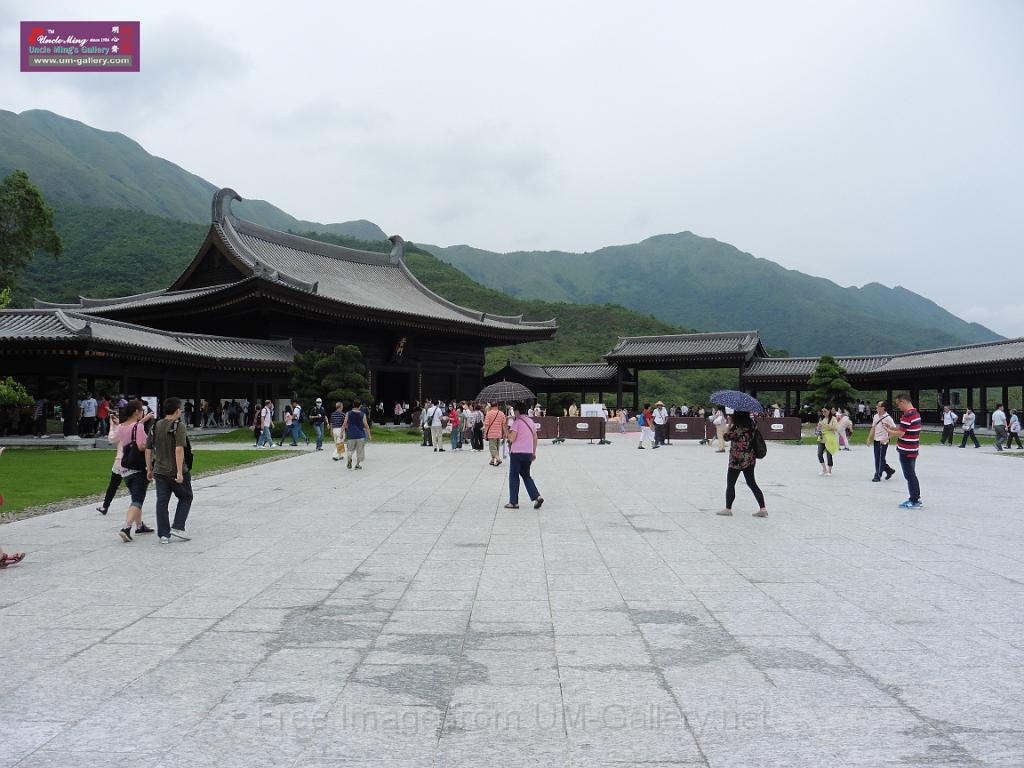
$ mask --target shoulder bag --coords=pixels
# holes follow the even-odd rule
[[[122,468],[131,470],[142,471],[147,469],[145,453],[138,445],[136,441],[138,422],[136,422],[132,429],[130,442],[123,447],[121,463]]]

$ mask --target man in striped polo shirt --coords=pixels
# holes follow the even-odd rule
[[[901,414],[898,426],[885,426],[889,433],[898,437],[897,449],[902,471],[908,485],[909,498],[898,506],[905,509],[917,509],[923,506],[920,497],[920,485],[916,473],[916,461],[918,456],[921,428],[921,416],[913,404],[908,394],[902,393],[895,397],[895,403]]]

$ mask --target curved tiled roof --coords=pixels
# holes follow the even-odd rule
[[[404,261],[404,242],[400,236],[391,236],[392,248],[389,253],[362,251],[274,230],[236,217],[230,211],[230,201],[242,199],[233,190],[223,189],[216,193],[213,203],[213,227],[228,250],[242,267],[253,274],[354,307],[403,313],[426,318],[487,327],[499,330],[535,331],[538,337],[549,337],[556,326],[555,320],[527,321],[521,316],[494,315],[465,308],[451,302],[431,291],[414,276]]]
[[[954,369],[969,366],[998,366],[1010,363],[1024,367],[1024,338],[1014,338],[997,341],[941,349],[917,351],[893,356],[883,365],[873,371],[879,373],[913,372],[925,369]]]
[[[837,357],[837,362],[844,367],[852,379],[860,378],[869,380],[889,378],[906,374],[921,374],[938,373],[973,367],[980,369],[1024,369],[1024,337],[969,345],[888,355]],[[785,358],[765,358],[757,357],[743,370],[743,379],[750,381],[793,380],[806,382],[816,368],[819,357]]]
[[[759,358],[753,359],[743,372],[745,378],[803,377],[808,378],[812,375],[819,361],[819,357],[773,358]],[[870,373],[889,360],[889,356],[836,357],[837,362],[846,369],[847,373],[854,375]]]
[[[617,366],[604,363],[579,363],[548,365],[544,365],[513,361],[508,362],[506,369],[536,381],[548,381],[554,383],[561,381],[575,381],[586,380],[598,383],[613,382],[617,374]]]
[[[141,307],[151,307],[167,305],[217,293],[237,285],[237,283],[227,284],[179,291],[161,290],[121,297],[98,299],[79,297],[79,302],[74,304],[48,302],[38,299],[34,300],[33,307],[37,309],[57,309],[94,313],[101,313],[107,310],[120,310]]]
[[[33,309],[29,310],[0,310],[0,342],[12,341],[35,342],[66,342],[78,340],[87,340],[95,344],[164,353],[205,361],[287,365],[293,363],[295,351],[290,340],[278,341],[170,332],[112,320],[87,313],[57,309]]]
[[[765,354],[756,331],[681,334],[656,336],[620,337],[616,346],[604,356],[607,361],[628,360],[683,360],[690,358],[701,360],[718,357],[730,359]]]

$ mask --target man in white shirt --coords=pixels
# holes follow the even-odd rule
[[[889,426],[895,428],[895,422],[887,412],[885,401],[878,401],[876,405],[876,411],[867,435],[867,445],[873,447],[874,455],[875,471],[871,482],[880,482],[883,472],[888,480],[895,474],[895,470],[886,463],[886,454],[890,438]]]
[[[97,411],[98,405],[97,401],[90,391],[81,403],[81,432],[84,437],[94,437],[96,432]]]
[[[272,434],[273,418],[273,406],[272,401],[268,399],[265,402],[259,416],[260,420],[261,432],[255,447],[259,448],[265,445],[269,448],[273,448],[273,438]]]
[[[668,427],[668,413],[663,402],[659,401],[654,405],[656,406],[653,412],[653,417],[655,434],[655,438],[653,448],[657,448],[664,444],[667,437]]]
[[[940,443],[952,447],[954,439],[954,428],[959,416],[952,411],[949,405],[943,405],[942,418],[943,427],[941,439]]]
[[[1003,444],[1006,438],[1006,429],[1007,419],[1003,404],[998,404],[995,411],[991,414],[991,425],[996,435],[996,450],[1001,452],[1003,449]]]
[[[428,401],[428,404],[425,415],[426,422],[429,426],[434,452],[445,452],[442,440],[442,417],[444,413],[442,406]]]

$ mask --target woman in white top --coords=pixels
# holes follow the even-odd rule
[[[712,422],[716,431],[716,452],[726,452],[724,436],[728,426],[726,417],[722,409],[716,409]]]
[[[836,414],[837,418],[837,429],[836,433],[840,448],[840,450],[849,451],[850,446],[848,431],[852,434],[852,422],[847,411],[843,409],[839,409]]]
[[[1013,442],[1016,441],[1018,449],[1024,449],[1020,439],[1021,425],[1020,419],[1016,410],[1011,408],[1008,430],[1009,436],[1005,447],[1009,449]]]

